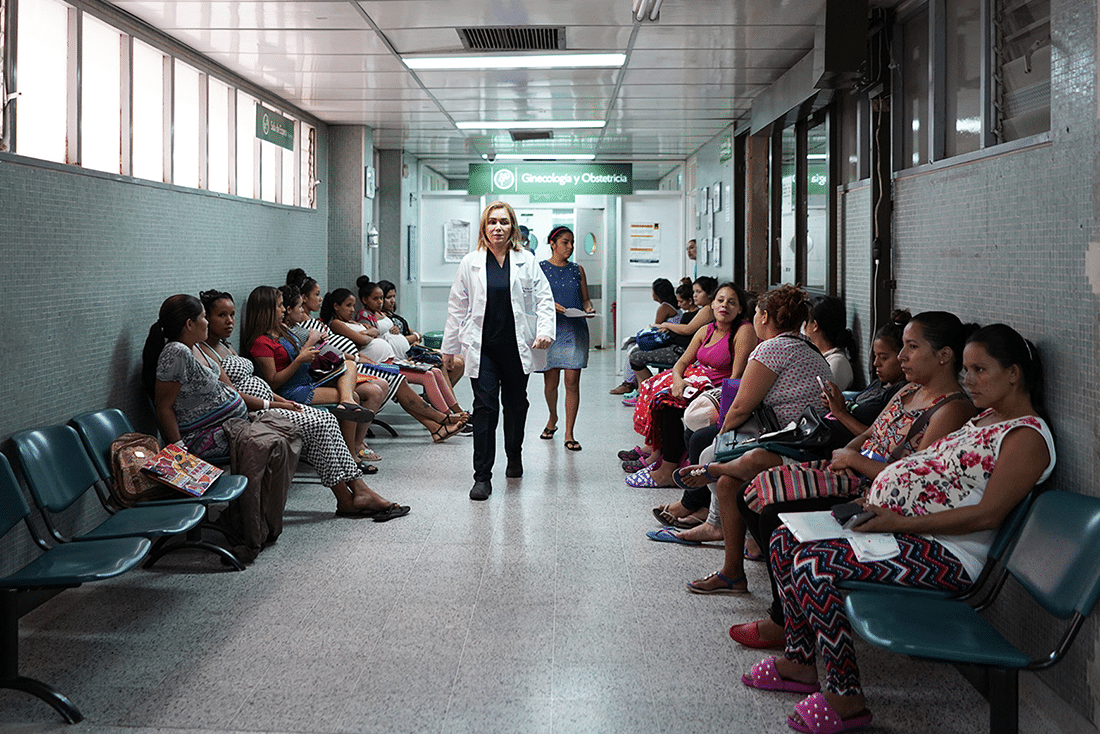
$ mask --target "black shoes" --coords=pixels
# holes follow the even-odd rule
[[[476,481],[470,491],[469,496],[471,500],[482,501],[488,499],[492,491],[491,483],[488,481]]]
[[[518,458],[514,459],[509,459],[506,467],[505,476],[509,478],[519,478],[523,476],[523,469],[522,460]]]

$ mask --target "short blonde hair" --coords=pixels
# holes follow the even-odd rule
[[[497,201],[489,204],[484,210],[480,221],[479,232],[478,249],[488,249],[487,225],[490,212],[496,209],[501,208],[505,209],[509,217],[511,224],[511,228],[509,245],[509,249],[518,251],[522,249],[518,221],[514,210],[508,203],[501,201]]]

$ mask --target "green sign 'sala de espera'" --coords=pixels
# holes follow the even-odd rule
[[[487,164],[482,163],[469,165],[468,192],[475,195],[510,194],[570,194],[621,195],[633,193],[632,165],[628,164],[575,164],[571,163]]]
[[[294,150],[294,122],[287,118],[258,104],[256,104],[256,136],[262,140],[273,143],[289,150]]]

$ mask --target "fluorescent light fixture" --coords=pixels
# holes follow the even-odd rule
[[[459,122],[455,125],[462,130],[499,130],[522,129],[559,129],[582,128],[602,128],[606,125],[604,120],[571,120],[545,121],[516,120],[512,121],[487,121]]]
[[[565,160],[590,161],[595,159],[595,154],[507,154],[501,153],[496,156],[497,160],[537,160],[542,161]]]
[[[410,70],[441,70],[498,69],[544,69],[567,68],[619,68],[625,63],[625,54],[612,53],[610,54],[561,54],[539,55],[453,55],[430,57],[402,57],[403,61]]]

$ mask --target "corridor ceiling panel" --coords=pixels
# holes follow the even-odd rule
[[[753,99],[813,48],[815,29],[826,0],[663,0],[657,22],[635,22],[631,0],[351,0],[265,2],[230,0],[118,0],[112,3],[328,124],[369,124],[378,148],[401,148],[448,177],[464,177],[468,166],[489,152],[524,154],[593,154],[599,162],[635,162],[639,177],[660,178],[725,129],[747,118]],[[627,58],[622,68],[412,71],[404,60],[416,56],[453,56],[457,60],[487,53],[467,49],[459,30],[530,26],[557,28],[563,47],[546,53],[619,53]],[[508,130],[458,129],[457,123],[517,121],[561,124],[580,120],[599,120],[607,126],[601,129],[555,129],[551,139],[514,141]]]

